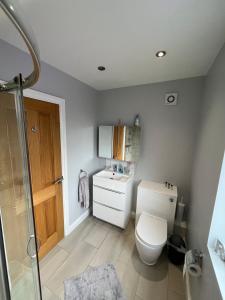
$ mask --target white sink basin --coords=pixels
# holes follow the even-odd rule
[[[93,176],[93,184],[104,188],[114,190],[120,192],[125,193],[127,184],[132,178],[132,176],[125,175],[110,171],[111,170],[103,170]]]
[[[126,175],[122,174],[121,174],[107,170],[102,170],[104,171],[101,171],[94,176],[96,176],[112,180],[115,180],[125,182],[128,180],[129,180],[130,177]]]

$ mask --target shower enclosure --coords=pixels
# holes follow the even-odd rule
[[[35,234],[35,229],[28,159],[27,150],[23,103],[23,89],[32,86],[37,80],[39,76],[39,59],[35,44],[31,35],[26,29],[21,18],[18,14],[18,8],[13,1],[4,0],[0,0],[0,8],[9,18],[15,26],[25,42],[31,55],[34,67],[33,72],[27,77],[23,79],[21,74],[17,76],[11,81],[4,84],[0,84],[0,300],[37,300],[42,299],[37,252],[38,246]]]
[[[1,275],[0,292],[1,293],[0,299],[10,299],[15,300],[30,299],[40,299],[39,295],[39,284],[38,265],[36,251],[35,235],[29,178],[27,163],[27,157],[25,139],[25,133],[23,123],[22,101],[21,92],[18,90],[12,93],[8,93],[4,92],[0,93],[0,188],[0,248],[1,256],[0,265]]]

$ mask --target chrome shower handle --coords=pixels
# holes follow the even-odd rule
[[[27,253],[28,255],[31,259],[35,259],[37,257],[35,243],[35,235],[33,234],[31,235],[30,235],[27,246]],[[37,251],[39,251],[40,247],[40,241],[37,237],[36,239],[37,243]],[[32,245],[32,240],[34,244],[33,243],[33,248]],[[32,253],[32,248],[33,250],[34,253]]]

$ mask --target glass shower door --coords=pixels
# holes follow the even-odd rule
[[[37,254],[32,203],[28,167],[27,152],[24,125],[24,120],[22,102],[22,92],[19,90],[14,93],[0,92],[0,268],[0,291],[0,299],[23,300],[41,299],[40,280],[38,267]]]

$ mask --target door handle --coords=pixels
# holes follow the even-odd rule
[[[32,259],[35,259],[37,255],[36,254],[35,239],[35,235],[31,234],[33,235],[30,235],[29,240],[27,246],[27,252],[28,256]]]
[[[61,184],[62,183],[64,179],[62,175],[61,177],[60,177],[53,182],[53,184]]]

